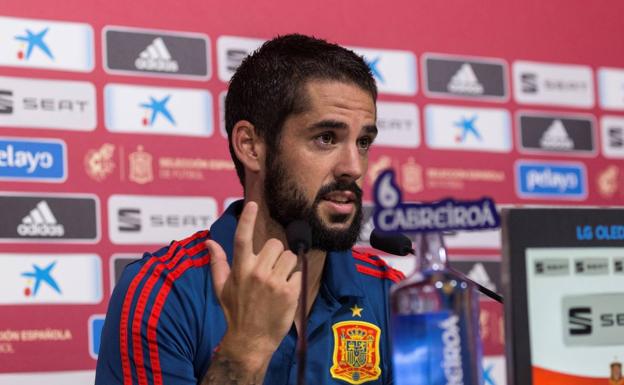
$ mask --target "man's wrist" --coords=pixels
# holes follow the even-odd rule
[[[244,342],[244,338],[226,335],[214,352],[208,371],[202,381],[200,385],[259,385],[263,383],[265,374],[269,363],[272,356],[272,352],[263,350],[258,351],[250,350]]]
[[[276,349],[271,346],[267,343],[259,340],[231,334],[226,334],[222,340],[218,347],[218,352],[219,356],[237,364],[240,370],[250,373],[264,372],[267,368],[273,354]]]

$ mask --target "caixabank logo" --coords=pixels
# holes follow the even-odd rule
[[[475,108],[435,105],[426,105],[425,110],[426,140],[428,146],[435,149],[472,151],[505,152],[511,151],[511,121],[508,110],[489,108]]]
[[[102,264],[99,256],[94,254],[23,254],[0,254],[0,260],[2,264],[0,271],[0,281],[4,287],[0,293],[0,305],[29,305],[52,304],[98,304],[103,298],[103,289]]]
[[[363,57],[371,72],[376,82],[378,90],[381,93],[410,96],[416,94],[417,90],[417,64],[415,55],[411,51],[370,48],[358,47],[345,47],[352,50],[357,54]]]
[[[140,75],[174,77],[202,80],[207,80],[210,76],[210,46],[208,36],[199,33],[147,30],[116,26],[107,26],[103,32],[104,67],[107,72],[115,74]]]
[[[107,84],[105,88],[105,124],[107,129],[112,132],[124,132],[150,134],[178,135],[211,137],[213,129],[212,96],[208,91],[198,89],[150,87],[119,84]]]
[[[30,67],[58,70],[85,72],[92,72],[94,66],[93,31],[90,25],[81,23],[7,17],[1,16],[0,21],[0,66],[7,66]]]
[[[65,81],[8,77],[0,77],[0,126],[10,127],[55,129],[85,131],[94,131],[97,122],[96,115],[96,92],[93,83],[78,81]]]
[[[547,162],[527,161],[521,160],[516,162],[516,188],[518,196],[522,198],[547,199],[582,200],[587,197],[587,179],[585,166],[581,163],[571,162]]]
[[[30,242],[34,243],[51,242],[78,243],[95,243],[99,241],[100,235],[99,212],[99,203],[96,196],[79,194],[37,194],[6,192],[0,192],[0,209],[3,219],[0,223],[0,242]]]
[[[506,101],[508,97],[507,72],[507,64],[501,59],[476,58],[460,57],[438,54],[426,54],[423,58],[423,77],[426,83],[425,92],[428,96],[433,97],[480,99],[495,101]]]
[[[529,153],[560,154],[564,153],[568,155],[595,155],[597,152],[594,127],[595,126],[593,117],[589,115],[549,114],[530,112],[520,112],[517,117],[520,147],[521,151]]]
[[[67,173],[66,145],[63,141],[55,139],[44,139],[0,138],[0,180],[22,181],[45,182],[53,182],[60,183],[66,181]]]

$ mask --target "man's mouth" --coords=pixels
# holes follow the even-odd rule
[[[353,211],[354,204],[353,204],[356,199],[356,195],[350,191],[333,191],[329,193],[324,195],[322,199],[323,200],[329,203],[329,208],[337,214],[349,214]]]
[[[323,196],[323,200],[326,200],[331,202],[340,204],[351,203],[354,201],[356,197],[354,193],[350,191],[333,191]]]

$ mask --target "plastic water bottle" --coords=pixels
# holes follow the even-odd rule
[[[440,233],[417,234],[415,239],[416,269],[412,275],[393,287],[391,294],[391,323],[395,380],[395,385],[483,385],[481,360],[483,356],[479,331],[479,317],[478,292],[473,284],[461,279],[448,269],[447,263],[446,250]]]

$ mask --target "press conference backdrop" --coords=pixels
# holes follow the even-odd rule
[[[92,381],[103,320],[109,296],[124,265],[142,254],[210,225],[231,200],[242,195],[229,155],[223,124],[223,103],[229,78],[244,57],[272,35],[294,32],[311,34],[340,43],[364,56],[379,86],[378,125],[380,132],[364,182],[366,202],[371,202],[371,184],[382,169],[393,167],[407,200],[434,200],[450,196],[469,199],[488,194],[500,205],[621,205],[624,199],[624,55],[621,44],[623,4],[617,1],[590,2],[565,0],[509,2],[491,1],[399,1],[383,3],[351,0],[302,3],[280,0],[270,2],[189,0],[184,2],[67,0],[63,2],[21,1],[0,3],[0,313],[0,383],[84,384]],[[455,266],[493,290],[500,290],[498,232],[450,236],[447,240]],[[486,357],[484,364],[486,385],[504,385],[502,307],[484,300],[480,317]],[[368,203],[361,245],[366,249],[371,207]],[[389,263],[408,271],[411,261],[388,257]]]

